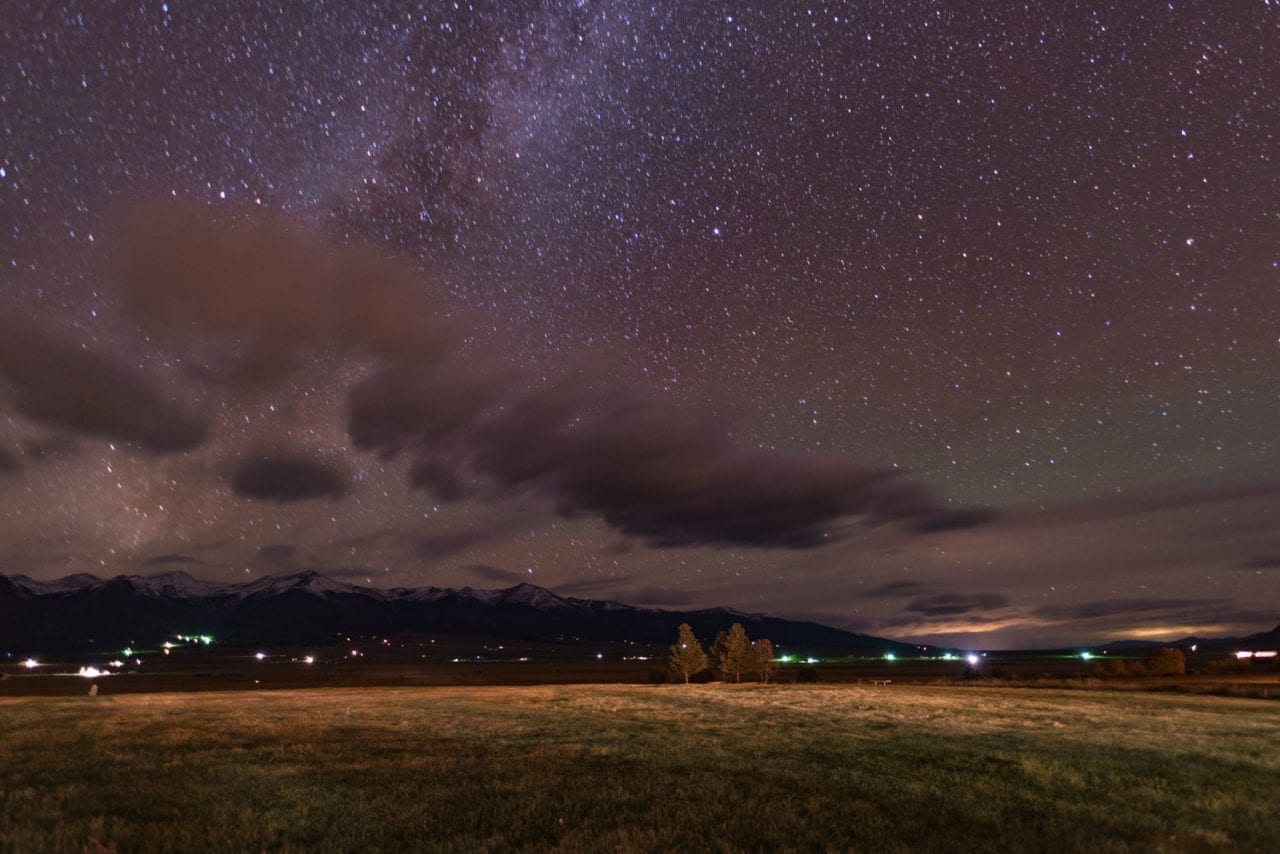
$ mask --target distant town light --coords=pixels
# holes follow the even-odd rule
[[[980,662],[980,658],[977,654],[971,653],[966,658],[969,665],[973,666],[977,666]]]
[[[39,662],[33,658],[27,658],[22,664],[28,669],[33,669],[39,666]]]
[[[260,661],[264,660],[267,655],[263,652],[260,651],[255,654],[255,658]]]
[[[892,653],[884,653],[884,659],[890,661],[896,660],[896,656]]]
[[[307,665],[313,664],[315,660],[313,656],[308,655],[303,658],[304,663],[309,664]]]
[[[1091,653],[1086,651],[1080,653],[1080,659],[1087,661],[1093,657]]]
[[[96,678],[102,676],[108,675],[94,666],[84,666],[78,671],[78,675],[87,678]]]

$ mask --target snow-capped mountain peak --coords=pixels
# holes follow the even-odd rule
[[[251,582],[230,586],[227,591],[241,598],[264,595],[269,596],[279,595],[289,591],[298,590],[320,596],[330,593],[375,595],[376,591],[371,588],[359,587],[334,580],[315,571],[309,570],[283,576],[266,576]]]
[[[515,586],[497,592],[499,601],[509,604],[522,604],[542,610],[569,608],[569,604],[563,599],[549,590],[527,583],[522,583]]]
[[[182,571],[171,571],[147,576],[134,575],[120,577],[126,582],[132,585],[137,591],[155,597],[186,598],[197,598],[219,594],[225,590],[227,585],[198,579]]]
[[[45,581],[33,579],[25,575],[12,576],[11,580],[20,588],[32,595],[53,595],[73,592],[102,584],[104,580],[97,576],[87,573],[78,573],[64,577]]]

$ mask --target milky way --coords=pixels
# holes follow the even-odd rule
[[[723,604],[902,637],[997,645],[1252,632],[1276,624],[1280,598],[1280,9],[1273,2],[1061,4],[1048,12],[1016,3],[472,3],[16,2],[0,35],[0,573],[143,573],[159,558],[203,578],[240,579],[302,566],[374,586],[536,583],[564,593],[670,607]]]

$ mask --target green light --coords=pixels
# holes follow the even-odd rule
[[[1091,653],[1085,651],[1080,654],[1080,659],[1088,661],[1093,657]]]
[[[892,653],[885,653],[884,658],[885,660],[892,661],[896,660],[896,656]]]

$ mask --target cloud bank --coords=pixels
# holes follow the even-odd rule
[[[777,454],[737,442],[703,413],[680,410],[656,397],[602,382],[545,388],[535,374],[460,350],[460,337],[424,294],[428,285],[404,270],[357,248],[335,247],[270,217],[231,225],[212,222],[202,210],[154,208],[135,218],[118,265],[126,294],[157,333],[193,328],[204,341],[227,345],[216,362],[236,367],[223,375],[233,382],[273,371],[284,371],[316,351],[338,349],[374,358],[376,365],[348,391],[345,424],[353,445],[388,458],[403,454],[411,459],[410,482],[441,500],[521,490],[543,494],[563,516],[594,515],[620,531],[662,547],[704,544],[799,548],[818,546],[839,533],[841,520],[906,521],[921,533],[981,523],[982,515],[948,510],[922,485],[908,481],[893,469],[861,466],[843,457]],[[281,501],[340,496],[343,481],[327,466],[288,456],[245,460],[232,484],[240,495]]]
[[[347,477],[336,465],[322,460],[295,454],[256,454],[241,461],[236,467],[231,480],[232,490],[239,496],[285,503],[316,498],[340,498],[346,493]]]
[[[78,346],[33,326],[9,321],[0,321],[0,389],[13,407],[27,418],[106,439],[128,443],[158,454],[190,450],[202,444],[208,436],[209,419],[176,394],[163,390],[159,382],[141,369],[105,353]]]

